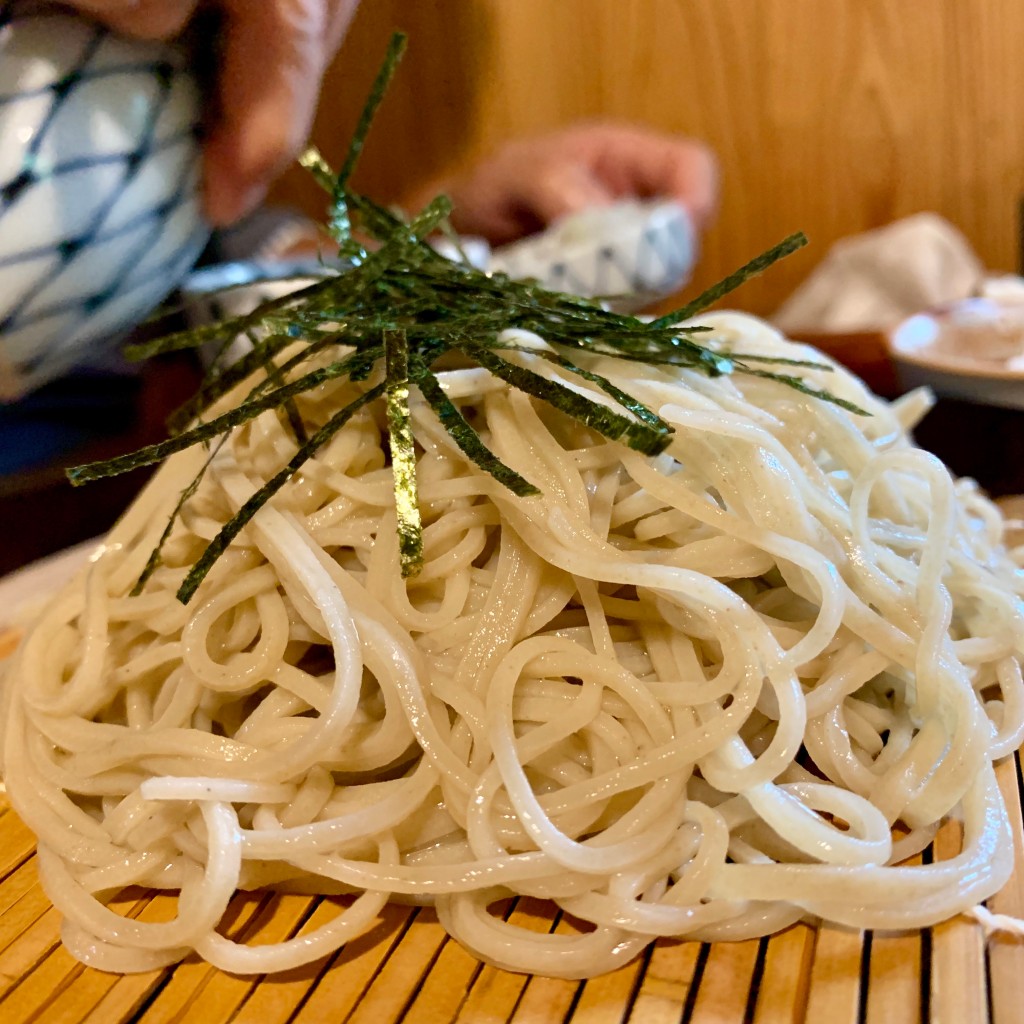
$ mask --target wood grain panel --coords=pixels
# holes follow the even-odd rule
[[[390,202],[445,170],[463,167],[504,140],[596,116],[624,118],[707,139],[721,159],[723,196],[720,218],[707,236],[697,284],[707,283],[797,227],[808,231],[814,246],[746,289],[739,298],[748,309],[769,312],[836,239],[921,209],[937,210],[960,227],[990,266],[1013,270],[1018,260],[1017,207],[1024,185],[1024,65],[1017,52],[1024,37],[1024,4],[1007,0],[679,0],[364,0],[348,40],[329,74],[314,139],[336,159],[391,29],[400,25],[411,33],[410,53],[365,155],[361,181]],[[300,173],[292,173],[279,186],[276,196],[315,210],[321,201]]]

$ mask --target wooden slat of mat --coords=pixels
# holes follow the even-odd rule
[[[954,1021],[958,1024],[985,1024],[988,1020],[987,989],[985,971],[984,938],[981,926],[957,917],[932,929],[931,1003],[933,1020]]]
[[[72,958],[62,946],[58,945],[15,987],[9,992],[0,1005],[0,1011],[6,1024],[22,1024],[42,1018],[48,1020],[81,1020],[82,1013],[69,1017],[61,1018],[50,1013],[50,1004],[70,986],[77,988],[84,966]],[[81,998],[89,998],[86,991]]]
[[[29,860],[5,879],[0,887],[0,953],[20,937],[28,927],[42,916],[52,906],[38,882],[34,860]]]
[[[179,1020],[197,998],[202,998],[208,984],[220,975],[219,971],[197,957],[192,956],[175,966],[172,972],[163,977],[150,996],[143,1018],[149,1024],[157,1022]],[[248,934],[255,926],[254,922],[260,920],[261,913],[265,914],[270,897],[259,899],[247,894],[234,900],[230,908],[236,915],[227,933],[235,937]]]
[[[198,959],[190,959],[170,969],[120,976],[83,1021],[89,1024],[110,1024],[134,1018],[139,1008],[152,1000],[143,1018],[148,1022],[172,1019],[192,992],[199,992],[216,970]],[[228,910],[229,926],[225,928],[225,933],[236,938],[251,926],[260,908],[269,898],[257,899],[248,894],[240,894],[233,899]],[[173,903],[174,897],[161,895],[156,898]],[[171,990],[158,1004],[154,1005],[167,988]]]
[[[606,974],[587,980],[580,991],[578,999],[570,1014],[564,1019],[572,1024],[619,1024],[632,1008],[643,968],[646,962],[645,957],[638,957],[634,961]]]
[[[922,1014],[921,997],[922,931],[915,930],[907,933],[875,932],[872,937],[867,983],[865,1024],[918,1024]],[[919,865],[923,859],[919,855],[907,861],[907,865]]]
[[[760,940],[749,941],[717,943],[711,944],[690,1018],[691,1024],[718,1024],[723,1021],[743,1021],[754,981],[754,973],[760,947]]]
[[[294,969],[276,974],[271,978],[263,977],[251,990],[244,1003],[231,1018],[232,1024],[280,1024],[289,1021],[327,968],[329,958],[322,959]],[[327,924],[338,916],[339,910],[330,899],[324,899],[319,902],[302,928],[302,933],[307,933]]]
[[[68,985],[86,968],[68,954],[60,942],[60,914],[51,907],[0,955],[0,1017],[7,1024],[32,1020]],[[136,917],[151,897],[129,899],[117,905],[119,912]]]
[[[455,1018],[471,987],[482,969],[480,961],[452,939],[446,938],[433,962],[418,987],[402,1018],[403,1024],[448,1024]],[[496,908],[492,912],[504,914],[508,911]]]
[[[38,876],[36,871],[34,858],[30,857],[15,868],[0,882],[0,919],[34,887],[38,887]]]
[[[45,1008],[31,1019],[48,1022],[55,1021],[79,1022],[89,1019],[99,1005],[115,986],[118,980],[118,975],[92,969],[83,969],[50,1001],[45,1004]]]
[[[922,939],[919,930],[908,934],[876,933],[872,937],[866,998],[865,1024],[918,1024],[921,1019],[921,967]]]
[[[991,986],[991,1012],[993,1024],[1014,1024],[1024,1018],[1024,942],[1019,938],[996,934],[988,942],[989,975]],[[1020,753],[1006,759],[996,767],[996,775],[1013,827],[1013,840],[1015,859],[1014,871],[1007,885],[988,902],[989,910],[1024,920],[1024,817],[1021,804],[1021,778]]]
[[[530,976],[510,1020],[510,1024],[548,1024],[565,1021],[584,985],[577,981]],[[575,930],[564,917],[559,921],[554,929],[554,934],[572,934]],[[479,1024],[476,1020],[470,1024]]]
[[[447,935],[431,910],[419,909],[410,928],[388,957],[349,1016],[348,1021],[352,1024],[376,1024],[400,1020],[407,1007],[411,1005],[422,982],[445,942]]]
[[[368,933],[343,948],[309,994],[306,1000],[292,1018],[293,1024],[319,1024],[323,1021],[330,1021],[336,1024],[347,1021],[354,1007],[358,1004],[385,962],[389,961],[397,947],[408,933],[407,928],[415,912],[412,908],[389,904],[381,913],[378,925]]]
[[[455,1018],[466,996],[467,990],[481,969],[480,962],[453,940],[447,939],[442,946],[439,954],[402,1018],[403,1024],[448,1024]]]
[[[244,1005],[232,1020],[232,1024],[283,1024],[294,1019],[297,1012],[326,981],[328,972],[333,975],[344,974],[343,989],[357,985],[356,991],[362,991],[366,982],[360,983],[360,976],[369,969],[372,973],[372,947],[386,940],[386,933],[396,931],[382,919],[370,932],[346,946],[326,963],[322,960],[298,969],[280,974],[257,985]],[[315,928],[333,919],[339,911],[328,900],[319,905],[303,930]],[[328,1000],[329,1009],[325,1008],[317,1017],[322,1020],[343,1020],[348,1011],[335,1000]],[[364,960],[359,969],[352,970],[357,960]],[[336,989],[339,979],[334,977]]]
[[[11,994],[0,1006],[5,1024],[34,1021],[82,1021],[117,981],[118,975],[87,968],[72,957],[63,946],[57,946]],[[152,922],[165,921],[173,916],[173,901],[161,897],[146,895],[128,905],[126,916]],[[125,905],[115,905],[121,913],[125,912]]]
[[[178,1024],[220,1024],[231,1020],[263,977],[257,976],[229,974],[212,969],[204,978],[204,983],[199,990],[189,993],[185,1003],[172,1018]],[[261,905],[254,920],[255,943],[278,942],[289,938],[301,927],[314,905],[315,897],[285,894],[276,895]],[[154,1001],[153,1008],[156,1009],[169,986]]]
[[[501,1023],[510,1020],[521,1000],[529,980],[528,976],[503,970],[486,964],[475,977],[454,1019],[455,1024],[476,1024],[483,1019]],[[526,897],[519,899],[509,919],[510,923],[526,930],[543,933],[550,932],[554,925],[554,918],[548,906],[542,901]]]
[[[930,995],[933,1018],[958,1024],[985,1024],[988,1020],[987,986],[984,936],[981,926],[959,916],[931,929],[931,948]],[[932,846],[935,861],[950,859],[960,851],[962,844],[961,827],[957,821],[949,821],[938,831]]]
[[[133,1020],[150,995],[171,973],[171,968],[141,973],[114,977],[111,985],[86,1015],[81,1018],[80,1024],[116,1024],[123,1021]]]
[[[770,938],[767,943],[764,965],[760,981],[752,1024],[773,1024],[802,1020],[807,1003],[810,970],[817,937],[815,929],[805,924],[797,924]]]
[[[701,947],[699,942],[665,942],[656,943],[642,978],[635,1002],[628,1018],[629,1024],[677,1024],[685,1006],[695,974]]]
[[[835,925],[824,924],[818,928],[808,983],[806,1021],[827,1024],[859,1024],[860,976],[864,938],[864,932]]]
[[[5,877],[16,868],[31,857],[35,848],[35,836],[14,812],[6,807],[0,817],[0,879]]]
[[[50,907],[19,935],[16,942],[12,942],[0,955],[0,1010],[2,1010],[2,1000],[13,989],[58,945],[61,916],[55,908]]]

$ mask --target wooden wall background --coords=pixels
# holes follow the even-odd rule
[[[407,58],[367,147],[361,172],[362,185],[390,202],[439,172],[464,166],[505,139],[597,116],[626,118],[705,139],[717,150],[722,170],[722,204],[719,219],[708,233],[695,287],[721,275],[793,230],[805,229],[813,245],[737,296],[745,308],[768,313],[838,238],[919,210],[937,210],[962,229],[990,267],[1013,270],[1019,263],[1018,206],[1024,187],[1024,4],[1020,0],[363,0],[349,37],[328,76],[313,139],[337,160],[391,29],[400,26],[412,34]],[[282,180],[276,197],[317,210],[321,200],[299,171]]]

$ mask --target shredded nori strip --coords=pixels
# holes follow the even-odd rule
[[[465,455],[478,466],[519,497],[525,497],[540,494],[540,490],[504,463],[486,446],[455,405],[445,394],[441,385],[422,360],[413,360],[412,378],[442,425]]]
[[[653,321],[651,327],[666,327],[689,319],[706,309],[750,279],[759,275],[775,263],[806,245],[807,239],[803,232],[796,232],[749,262],[708,289],[696,298],[682,307]]]
[[[382,351],[376,349],[369,353],[363,352],[354,354],[338,362],[311,372],[258,398],[244,402],[225,414],[166,440],[108,460],[80,465],[67,470],[67,476],[73,485],[80,485],[93,480],[116,475],[164,460],[172,454],[218,436],[270,409],[277,409],[296,395],[320,386],[330,380],[349,375],[353,367],[357,367],[368,359],[378,358]]]
[[[142,593],[147,581],[162,563],[162,552],[184,507],[188,501],[197,491],[208,469],[229,437],[229,433],[224,433],[211,449],[207,458],[199,470],[187,486],[183,489],[175,506],[156,545],[153,549],[141,574],[130,592],[130,596],[137,596]]]
[[[605,377],[595,372],[579,367],[557,352],[540,350],[533,353],[566,369],[578,376],[595,384],[625,409],[631,413],[639,420],[661,432],[671,432],[672,428],[660,417]],[[532,350],[501,346],[503,351],[513,350],[530,352]]]
[[[411,425],[411,412],[409,406],[409,352],[405,331],[395,330],[384,333],[384,348],[387,422],[392,466],[392,473],[399,540],[401,570],[404,578],[416,575],[422,566],[422,524],[418,501],[415,445]]]
[[[186,605],[217,559],[253,517],[301,468],[326,443],[347,424],[354,414],[384,394],[384,385],[380,384],[365,392],[332,416],[289,461],[287,465],[251,496],[229,522],[225,524],[206,548],[186,577],[175,596]]]
[[[416,482],[416,452],[409,398],[414,387],[465,457],[521,499],[538,494],[538,489],[493,453],[445,391],[436,374],[444,366],[474,364],[571,417],[607,439],[652,456],[666,449],[674,429],[642,402],[585,364],[594,355],[693,369],[709,376],[744,374],[766,378],[863,416],[862,409],[771,366],[830,369],[818,363],[732,352],[700,343],[708,325],[679,325],[807,241],[802,234],[790,236],[684,306],[651,322],[608,310],[595,301],[550,291],[533,281],[482,272],[464,260],[447,260],[426,239],[435,229],[450,234],[448,198],[439,196],[410,221],[353,190],[349,183],[374,116],[404,49],[404,37],[396,34],[367,100],[339,174],[311,149],[300,160],[330,196],[329,229],[342,254],[320,280],[221,323],[196,327],[128,348],[131,359],[214,344],[219,349],[196,395],[172,414],[170,439],[124,456],[68,470],[74,485],[148,465],[195,444],[213,445],[213,453],[181,496],[134,592],[138,592],[161,561],[163,547],[184,504],[195,491],[214,456],[235,428],[259,415],[274,413],[287,419],[299,447],[292,459],[247,501],[207,547],[179,587],[178,598],[186,603],[221,553],[255,514],[357,411],[381,398],[385,401],[403,577],[415,576],[422,562],[422,528]],[[295,399],[329,381],[345,378],[361,392],[317,429],[304,423]],[[524,364],[544,359],[608,396],[621,412],[558,379],[550,379]],[[234,408],[203,423],[200,417],[246,381],[252,381],[245,396]],[[533,349],[502,333],[511,327],[540,335],[553,349]],[[240,335],[251,340],[251,351],[223,366],[229,344]]]
[[[547,402],[613,441],[621,441],[643,454],[654,455],[664,450],[670,442],[672,430],[666,423],[661,429],[623,416],[528,369],[505,360],[491,349],[476,344],[463,342],[459,347],[493,374],[513,386]],[[651,417],[656,415],[648,410]]]

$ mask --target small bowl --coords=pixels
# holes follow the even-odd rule
[[[917,314],[902,322],[888,337],[889,348],[902,388],[929,386],[937,395],[1019,410],[1024,409],[1024,302],[983,298],[964,300],[932,312]]]
[[[609,304],[620,311],[635,312],[678,290],[688,279],[698,254],[698,237],[686,209],[674,202],[628,200],[571,214],[542,233],[501,248],[492,253],[487,269],[505,273],[514,278],[536,278],[544,287],[587,297],[614,297]]]
[[[207,242],[209,231],[200,208],[200,98],[184,52],[168,44],[123,40],[90,21],[46,3],[0,4],[0,400],[11,400],[83,362],[101,361],[123,329],[137,323],[177,285]]]
[[[194,325],[213,323],[248,314],[262,303],[281,297],[337,272],[313,257],[277,260],[250,260],[215,264],[193,271],[180,286],[187,319]]]
[[[181,287],[185,317],[192,326],[199,326],[247,315],[263,303],[279,298],[338,272],[337,268],[330,268],[314,257],[276,260],[253,260],[214,264],[195,271],[188,276]],[[251,350],[252,342],[248,337],[238,336],[222,356],[228,364]],[[211,359],[219,346],[208,346],[202,354],[205,360]]]

